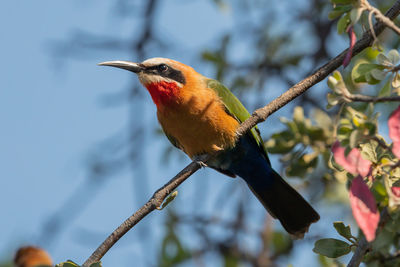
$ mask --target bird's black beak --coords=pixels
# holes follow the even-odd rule
[[[104,66],[108,66],[115,67],[123,69],[136,73],[138,73],[144,70],[144,67],[140,64],[132,62],[126,61],[108,61],[100,63],[97,65]]]

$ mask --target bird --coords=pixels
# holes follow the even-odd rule
[[[17,250],[14,260],[15,267],[39,267],[37,266],[46,267],[50,267],[54,265],[50,256],[46,251],[41,248],[34,246],[25,246],[20,248]]]
[[[257,126],[239,137],[236,131],[240,124],[251,116],[236,96],[219,81],[206,77],[195,71],[192,67],[168,58],[154,57],[139,63],[118,60],[99,63],[100,66],[109,66],[127,70],[136,74],[141,84],[147,89],[157,109],[157,118],[166,136],[173,145],[183,151],[193,160],[198,160],[205,155],[212,155],[205,165],[233,178],[239,176],[245,181],[250,189],[266,209],[274,218],[278,219],[285,230],[295,238],[302,238],[311,224],[319,220],[319,215],[308,202],[273,169]]]

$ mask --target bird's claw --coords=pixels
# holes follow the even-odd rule
[[[202,155],[197,155],[192,158],[193,161],[200,165],[200,166],[205,168],[206,166],[207,168],[207,164],[203,162],[205,161],[204,160],[209,156],[206,154],[200,154]]]

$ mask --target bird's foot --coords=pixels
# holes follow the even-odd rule
[[[199,155],[193,156],[192,160],[197,163],[202,167],[207,167],[207,165],[204,161],[208,158],[208,154],[203,154]]]

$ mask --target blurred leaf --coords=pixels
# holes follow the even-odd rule
[[[337,140],[332,146],[332,150],[333,156],[336,162],[341,166],[348,172],[354,175],[360,174],[363,177],[367,176],[370,171],[371,166],[371,162],[362,158],[360,151],[356,148],[352,148],[348,155],[345,155],[345,148],[341,146]]]
[[[372,77],[377,80],[382,80],[386,78],[387,72],[384,71],[379,69],[373,69],[371,72]]]
[[[79,265],[70,260],[67,260],[67,261],[56,265],[55,267],[79,267]]]
[[[362,13],[363,9],[361,8],[353,8],[350,13],[350,17],[352,25],[356,24],[360,17]]]
[[[338,134],[341,135],[348,136],[348,138],[351,132],[352,134],[353,128],[346,126],[339,126],[338,130]]]
[[[169,208],[166,224],[166,231],[163,241],[162,239],[161,252],[159,257],[159,264],[156,266],[165,267],[169,267],[176,266],[181,263],[191,258],[191,252],[184,247],[181,242],[178,235],[175,232],[175,228],[177,225],[177,217],[170,208]]]
[[[381,203],[379,204],[382,205],[387,206],[389,201],[388,193],[387,192],[385,187],[381,182],[376,180],[373,184],[371,190],[377,202]]]
[[[349,140],[349,144],[350,148],[356,148],[358,145],[361,140],[362,142],[362,140],[364,136],[361,130],[353,130],[353,131],[350,135]]]
[[[278,133],[273,134],[270,138],[265,144],[269,153],[275,153],[284,154],[292,150],[296,144],[295,140],[294,142],[294,137],[291,131],[283,131]]]
[[[391,247],[394,241],[395,235],[391,232],[387,230],[389,229],[383,228],[372,243],[372,248],[374,251],[378,251],[382,249],[387,250]]]
[[[393,66],[393,64],[392,64],[390,59],[385,55],[383,54],[385,53],[381,53],[377,56],[377,60],[380,65],[389,66]]]
[[[273,233],[271,242],[272,242],[274,254],[280,255],[284,254],[288,254],[290,252],[293,245],[293,241],[288,234],[282,232],[274,231]]]
[[[333,93],[328,93],[327,96],[327,100],[328,104],[327,109],[328,109],[338,104],[341,98],[341,97]]]
[[[388,122],[389,133],[389,137],[392,139],[393,143],[392,151],[395,156],[400,159],[400,104],[397,109],[391,113]]]
[[[400,87],[400,74],[398,73],[396,73],[393,78],[391,84],[394,89],[396,89]]]
[[[313,250],[314,252],[330,258],[335,258],[348,254],[351,250],[350,244],[347,243],[341,240],[330,238],[325,238],[327,239],[322,239],[318,240],[315,242]]]
[[[343,14],[350,11],[352,9],[352,5],[339,5],[335,7],[334,8],[333,10],[329,12],[328,17],[329,19],[333,20],[337,18]]]
[[[345,15],[340,18],[337,24],[337,31],[339,35],[344,33],[346,29],[350,22],[350,17],[348,13],[345,14]]]
[[[344,82],[343,78],[340,72],[338,71],[334,71],[332,75],[328,77],[327,85],[328,83],[328,85],[336,94],[341,95],[343,91],[343,87],[344,89],[346,86]]]
[[[224,263],[223,267],[238,267],[239,265],[239,261],[238,257],[236,257],[230,253],[224,253],[223,255]]]
[[[377,150],[378,145],[377,141],[371,139],[369,142],[362,144],[360,144],[361,152],[361,156],[362,154],[363,158],[368,160],[374,163],[378,163]]]
[[[89,266],[91,267],[102,267],[102,266],[101,262],[96,262],[98,263],[94,263]]]
[[[383,97],[392,95],[391,94],[391,79],[389,79],[382,88],[379,92],[378,97]]]
[[[387,55],[387,58],[391,64],[395,65],[399,62],[400,58],[399,52],[397,50],[393,49],[389,51]]]
[[[313,153],[311,154],[307,154],[303,155],[299,158],[292,161],[290,165],[286,168],[286,174],[287,176],[304,178],[306,174],[311,172],[316,166],[318,162],[318,155],[317,153]]]
[[[318,126],[322,128],[327,130],[332,127],[332,120],[330,116],[324,111],[319,109],[313,109],[312,114],[313,114],[312,116]]]
[[[376,230],[380,219],[380,215],[377,207],[375,199],[373,195],[361,177],[362,176],[358,176],[353,179],[350,189],[350,204],[352,209],[353,215],[358,225],[363,232],[368,242],[370,242],[375,239]]]
[[[323,129],[316,127],[311,127],[307,129],[307,133],[310,139],[311,139],[311,143],[315,142],[316,141],[325,141],[325,137]]]
[[[382,70],[385,68],[384,67],[378,64],[369,63],[365,63],[365,61],[361,61],[356,64],[352,70],[351,75],[353,81],[357,83],[361,83],[366,82],[370,84],[376,84],[380,82],[380,80],[376,79],[372,76],[371,71],[376,70]]]
[[[331,3],[334,4],[345,5],[349,5],[351,8],[351,5],[354,0],[331,0]]]
[[[296,123],[303,122],[304,120],[304,111],[302,107],[298,106],[297,105],[294,109],[293,115],[293,119]]]

